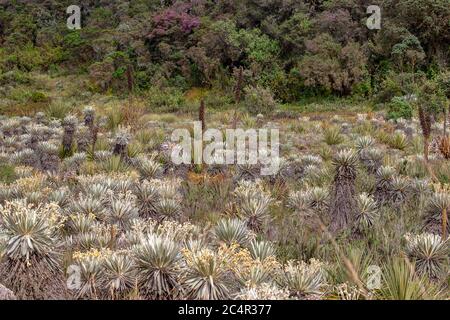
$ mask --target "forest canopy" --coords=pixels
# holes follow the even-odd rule
[[[242,67],[246,86],[262,87],[270,91],[279,102],[293,102],[302,97],[323,95],[375,97],[382,102],[389,102],[393,97],[411,93],[414,84],[420,79],[434,79],[448,70],[450,50],[450,2],[446,0],[386,0],[382,1],[350,0],[239,0],[209,0],[173,1],[155,0],[83,1],[80,5],[82,13],[80,30],[69,30],[66,25],[67,16],[66,9],[74,1],[0,1],[0,75],[4,79],[7,72],[18,71],[13,77],[18,82],[22,72],[39,71],[90,75],[89,91],[127,93],[127,71],[132,67],[135,90],[147,91],[150,87],[188,89],[194,86],[232,91],[238,70]],[[381,30],[370,30],[366,25],[369,15],[366,10],[369,5],[378,5],[381,9]]]

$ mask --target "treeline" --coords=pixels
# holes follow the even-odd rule
[[[392,98],[409,94],[425,82],[447,78],[450,55],[450,0],[329,0],[190,0],[179,1],[149,0],[93,0],[79,2],[82,9],[82,29],[71,31],[66,27],[66,8],[74,2],[66,0],[22,1],[0,1],[0,81],[22,81],[21,73],[37,70],[48,72],[87,73],[90,79],[89,91],[127,93],[133,81],[132,90],[143,91],[156,87],[184,90],[194,87],[216,88],[231,93],[241,72],[245,86],[268,90],[278,101],[293,102],[303,97],[329,95],[374,97],[381,102],[389,102]],[[381,30],[371,30],[366,26],[368,5],[378,5],[381,9]]]

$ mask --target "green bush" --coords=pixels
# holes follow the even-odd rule
[[[404,99],[400,97],[394,97],[388,105],[388,109],[387,118],[396,120],[400,118],[407,119],[411,119],[413,114],[413,109],[410,103]]]
[[[5,183],[10,183],[14,181],[16,177],[15,171],[13,166],[6,164],[0,164],[0,182]]]
[[[441,89],[444,95],[445,94],[447,98],[450,98],[450,71],[444,71],[438,75],[437,80],[439,87],[440,91]]]
[[[49,98],[45,93],[38,91],[33,91],[31,94],[30,100],[33,102],[37,103],[38,102],[45,102],[49,100]]]
[[[170,112],[174,112],[179,111],[185,102],[184,95],[180,90],[173,88],[166,88],[162,90],[155,87],[151,87],[147,92],[149,103],[149,111]]]
[[[27,72],[39,70],[46,71],[53,64],[57,64],[63,61],[63,50],[59,47],[45,47],[45,48],[34,46],[29,44],[11,52],[7,55],[3,57],[0,57],[0,69],[17,69],[23,72]]]
[[[274,111],[277,106],[277,104],[273,96],[272,92],[268,89],[263,88],[259,86],[254,87],[249,87],[245,88],[245,94],[244,105],[247,111],[253,114],[268,114]]]
[[[11,70],[13,71],[9,71],[2,74],[0,74],[0,84],[3,85],[27,84],[31,84],[32,80],[29,74],[18,70]]]
[[[230,105],[233,105],[233,97],[229,95],[222,93],[221,95],[219,92],[215,91],[209,91],[205,94],[204,99],[205,103],[207,107],[212,109],[219,110],[223,110],[227,109]]]
[[[407,90],[412,80],[412,74],[406,74],[400,75],[392,71],[387,71],[386,74],[381,82],[375,96],[375,101],[382,103],[387,103],[393,99],[394,97],[404,95],[409,90]]]

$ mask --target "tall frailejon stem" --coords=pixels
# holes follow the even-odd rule
[[[434,181],[438,180],[429,162],[429,148],[431,133],[431,127],[432,121],[430,113],[426,110],[420,105],[419,106],[419,119],[422,130],[424,147],[424,159],[427,170],[429,172],[430,176]]]
[[[95,110],[93,107],[89,106],[88,106],[83,109],[84,122],[85,126],[92,129],[94,127],[95,115]]]
[[[128,131],[122,129],[117,132],[115,139],[113,154],[120,157],[122,160],[126,160],[128,157],[128,145],[130,141],[130,135]]]
[[[202,131],[204,131],[206,130],[205,115],[205,104],[203,99],[202,99],[200,104],[199,111],[199,120],[201,123],[202,127]]]
[[[419,106],[419,118],[423,136],[424,140],[424,158],[427,163],[429,162],[429,142],[431,134],[431,116],[427,111],[426,112],[422,106]]]
[[[87,128],[89,128],[90,133],[91,137],[92,148],[94,149],[96,141],[97,141],[98,128],[95,123],[95,110],[93,107],[89,106],[83,110],[84,119],[84,123]]]
[[[331,221],[330,230],[333,233],[338,233],[353,223],[355,216],[357,207],[355,185],[357,173],[356,167],[358,158],[356,153],[352,150],[343,150],[338,153],[334,159],[333,162],[336,171],[335,175],[330,208]]]
[[[69,115],[63,121],[63,127],[64,131],[62,143],[63,147],[63,151],[65,155],[69,155],[72,151],[73,143],[78,121],[77,120],[75,116]]]

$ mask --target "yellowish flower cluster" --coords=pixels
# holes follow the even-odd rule
[[[53,203],[49,203],[44,205],[35,206],[34,204],[26,204],[16,201],[11,202],[6,202],[4,206],[0,205],[0,216],[17,215],[26,215],[31,212],[33,212],[38,216],[44,217],[49,227],[55,230],[61,228],[67,218],[60,213],[60,208],[57,204]]]
[[[200,234],[198,229],[198,227],[188,222],[180,223],[175,221],[167,220],[158,225],[155,224],[152,230],[155,233],[163,235],[167,235],[174,239],[179,241],[188,240],[196,235]]]
[[[197,268],[200,266],[213,265],[216,267],[218,267],[217,270],[225,271],[224,269],[225,265],[225,261],[224,257],[215,252],[208,248],[204,248],[197,251],[192,251],[186,248],[182,248],[181,252],[184,257],[187,266],[193,268]]]
[[[266,190],[264,183],[261,179],[256,179],[254,182],[250,181],[241,181],[234,191],[234,194],[238,196],[239,197],[240,195],[249,193],[249,192],[253,194],[262,193],[269,195],[270,195],[270,190]]]
[[[109,198],[110,199],[115,199],[121,201],[128,202],[132,202],[132,203],[136,200],[136,196],[129,190],[128,190],[125,192],[120,192],[118,193],[112,190],[107,190],[105,195],[104,196]]]
[[[51,226],[52,226],[56,229],[62,228],[64,224],[67,219],[67,217],[62,214],[59,206],[55,203],[51,203],[47,204],[39,210],[39,212],[47,216],[47,218]]]
[[[222,243],[216,251],[206,248],[194,252],[187,249],[182,249],[182,253],[188,266],[206,265],[211,262],[222,271],[229,271],[236,275],[237,278],[243,282],[245,282],[249,285],[254,285],[251,283],[252,274],[257,270],[265,273],[274,272],[282,267],[273,255],[261,261],[258,259],[253,259],[248,249],[242,247],[238,244],[234,243],[230,245]]]
[[[434,183],[432,185],[433,190],[438,193],[445,193],[450,194],[450,184]]]
[[[37,191],[42,191],[46,178],[43,174],[39,173],[37,173],[33,175],[28,177],[20,178],[15,181],[15,184],[19,189],[20,190],[25,193],[29,193]]]
[[[98,248],[93,248],[88,251],[83,252],[77,251],[73,253],[73,259],[78,262],[81,262],[85,260],[92,259],[97,259],[100,261],[102,261],[115,253],[108,248],[96,249]]]
[[[170,239],[183,242],[196,237],[203,234],[199,227],[195,225],[188,222],[181,223],[173,220],[165,220],[159,224],[156,220],[152,219],[148,219],[144,221],[139,220],[133,221],[131,226],[131,230],[137,234],[143,235],[148,233],[161,235],[169,237]]]
[[[228,258],[227,264],[229,267],[229,269],[239,276],[244,277],[249,276],[250,272],[256,267],[261,268],[264,270],[274,270],[280,267],[280,264],[277,262],[275,257],[273,256],[268,257],[262,261],[258,259],[253,259],[248,249],[242,247],[235,243],[230,245],[223,244],[219,247],[218,254]]]
[[[103,237],[110,238],[112,234],[117,232],[116,228],[118,228],[116,226],[112,225],[107,225],[98,223],[94,223],[92,226],[92,232],[100,237]]]

